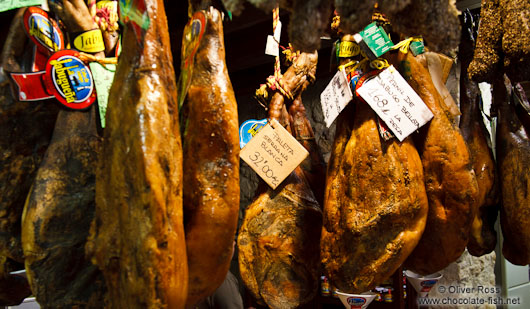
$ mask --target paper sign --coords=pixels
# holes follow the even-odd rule
[[[240,152],[241,159],[247,163],[272,189],[276,189],[288,176],[308,155],[307,150],[286,130],[275,120],[272,120],[259,131],[246,145]]]
[[[266,47],[265,54],[273,56],[279,56],[279,44],[281,36],[281,32],[282,24],[279,20],[275,29],[274,34],[273,36],[269,35],[268,34]]]
[[[426,105],[394,67],[390,66],[375,77],[366,81],[362,86],[357,89],[357,94],[361,96],[387,125],[397,138],[401,141],[432,119],[433,115]]]
[[[353,95],[351,90],[347,79],[343,70],[338,70],[334,77],[321,94],[321,103],[326,125],[329,128],[333,122],[341,112],[353,98]]]
[[[245,121],[240,127],[239,131],[240,141],[240,148],[243,148],[259,131],[259,130],[267,124],[267,119],[257,120],[252,119]]]
[[[36,6],[40,5],[46,2],[46,0],[0,0],[0,12],[6,11],[23,7]]]
[[[106,64],[106,67],[96,62],[93,62],[89,64],[94,79],[97,95],[98,105],[101,123],[101,127],[105,129],[105,118],[108,102],[108,98],[111,86],[112,85],[116,69],[116,64]]]

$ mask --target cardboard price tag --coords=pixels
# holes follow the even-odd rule
[[[325,118],[326,126],[329,128],[333,122],[341,112],[353,98],[353,95],[351,90],[346,76],[344,70],[338,70],[337,72],[330,82],[321,94],[321,102],[323,113]]]
[[[421,99],[394,67],[390,66],[375,77],[365,82],[361,87],[357,89],[357,93],[368,103],[377,114],[387,125],[397,138],[402,141],[409,135],[421,127],[433,118],[433,114]]]
[[[276,120],[272,120],[259,131],[246,145],[240,152],[241,159],[247,163],[272,189],[276,189],[288,176],[309,154],[305,148],[286,130]]]

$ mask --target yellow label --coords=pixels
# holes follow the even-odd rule
[[[108,1],[99,1],[96,3],[96,7],[99,9],[107,8],[112,12],[117,12],[117,1],[110,1],[106,0]]]
[[[91,53],[95,53],[106,50],[105,48],[101,31],[98,29],[94,29],[96,30],[91,30],[83,33],[77,36],[74,40],[73,44],[76,49],[83,52]]]
[[[341,41],[340,46],[339,57],[345,57],[343,58],[353,57],[359,55],[360,51],[360,48],[358,44],[354,42],[345,41]]]

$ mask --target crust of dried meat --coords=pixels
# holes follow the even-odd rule
[[[400,266],[417,244],[424,230],[428,207],[423,178],[423,171],[419,155],[410,138],[401,143],[396,140],[386,142],[380,139],[375,114],[365,102],[356,102],[349,105],[339,116],[336,136],[328,168],[324,214],[324,224],[321,242],[321,256],[325,271],[331,281],[339,290],[350,293],[361,293],[369,290],[389,277]]]
[[[225,278],[231,261],[233,244],[238,222],[239,206],[239,135],[237,105],[226,67],[222,19],[219,11],[210,7],[206,14],[206,28],[195,57],[191,82],[187,96],[181,111],[186,117],[182,123],[183,129],[184,178],[183,197],[185,227],[189,274],[188,304],[192,305],[211,294],[220,286]]]
[[[178,119],[178,109],[175,76],[163,0],[146,0],[146,12],[150,19],[150,24],[143,38],[139,43],[130,23],[125,26],[123,37],[123,49],[109,97],[104,140],[96,174],[96,218],[93,223],[87,249],[93,260],[103,272],[109,293],[108,308],[166,307],[183,308],[186,301],[188,277],[182,206],[182,152]]]

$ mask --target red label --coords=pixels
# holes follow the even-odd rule
[[[24,13],[23,22],[25,31],[32,41],[44,52],[54,52],[64,48],[64,35],[54,20],[49,18],[47,12],[37,7],[28,7]]]
[[[44,54],[36,45],[34,48],[33,59],[32,68],[32,72],[36,72],[45,71],[46,66],[48,59],[48,55]]]
[[[11,73],[10,75],[16,84],[18,88],[18,101],[37,101],[52,98],[55,96],[48,94],[43,86],[42,80],[45,72],[43,70],[42,72],[28,73]]]
[[[93,78],[88,66],[83,63],[83,61],[78,58],[79,52],[72,50],[62,50],[52,55],[49,60],[46,66],[46,73],[44,81],[48,92],[52,93],[60,103],[69,108],[78,110],[88,108],[96,99],[96,93]]]

